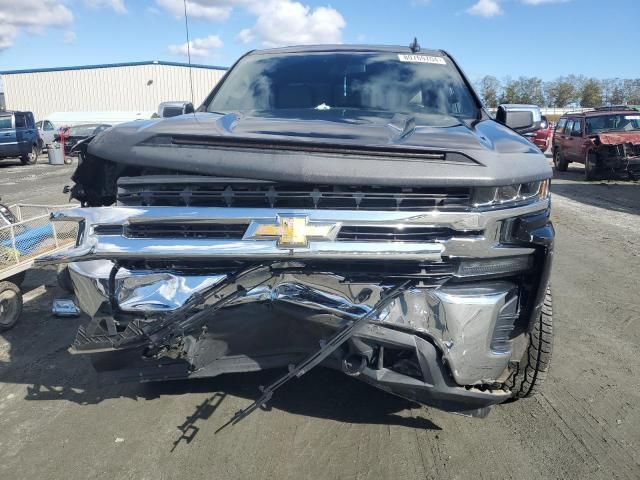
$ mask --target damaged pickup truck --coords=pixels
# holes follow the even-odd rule
[[[484,416],[492,405],[535,394],[546,376],[551,356],[552,320],[549,280],[554,232],[550,220],[549,182],[553,172],[539,149],[515,131],[532,131],[540,124],[539,111],[505,110],[492,119],[452,57],[440,50],[421,50],[415,42],[411,47],[343,46],[293,47],[249,52],[232,67],[194,115],[118,125],[85,142],[71,192],[84,206],[58,215],[56,219],[80,223],[76,247],[46,259],[48,263],[68,263],[77,301],[92,320],[80,328],[70,352],[89,356],[100,375],[114,381],[158,381],[290,367],[245,413],[265,403],[280,385],[318,365],[335,368],[392,394],[452,412]]]

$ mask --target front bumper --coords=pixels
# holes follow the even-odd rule
[[[83,230],[76,248],[44,261],[68,263],[80,307],[93,318],[89,326],[80,330],[71,352],[89,354],[97,370],[114,381],[146,381],[213,376],[224,373],[282,367],[297,362],[318,348],[318,341],[370,311],[390,286],[398,283],[398,272],[355,274],[340,267],[361,262],[373,267],[390,262],[420,264],[420,273],[406,274],[412,284],[395,300],[372,319],[324,363],[389,392],[449,411],[475,411],[506,400],[511,394],[502,387],[513,363],[520,360],[530,321],[537,315],[548,280],[553,236],[547,201],[538,204],[488,212],[422,213],[376,212],[375,221],[370,212],[304,211],[312,220],[325,221],[330,218],[342,224],[391,223],[446,226],[457,232],[447,239],[430,243],[312,242],[306,247],[283,250],[274,241],[185,239],[180,241],[132,239],[118,231],[95,227],[180,219],[185,222],[237,221],[259,215],[242,209],[132,208],[80,209],[59,219],[78,219]],[[513,270],[491,270],[484,262],[513,259],[532,259]],[[239,276],[237,265],[254,265],[251,275]],[[275,214],[265,209],[259,213],[263,219]]]

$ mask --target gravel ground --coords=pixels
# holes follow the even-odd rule
[[[49,314],[51,299],[62,295],[51,270],[31,271],[25,284],[26,302],[23,318],[15,329],[0,335],[0,478],[130,479],[215,478],[318,478],[375,479],[456,478],[581,479],[640,478],[640,299],[640,184],[625,181],[584,183],[581,169],[573,166],[553,182],[553,206],[557,240],[553,277],[556,341],[552,369],[542,396],[496,407],[486,420],[470,419],[418,406],[385,394],[341,374],[319,368],[277,392],[270,411],[258,411],[236,426],[215,432],[234,413],[256,398],[258,385],[268,383],[276,372],[230,375],[207,380],[149,385],[99,386],[86,359],[70,356],[66,350],[81,319],[56,319]],[[72,168],[41,165],[26,167],[0,162],[0,193],[4,202],[65,203],[61,189],[68,181]]]

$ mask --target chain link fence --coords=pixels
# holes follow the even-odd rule
[[[32,261],[39,256],[74,245],[78,231],[78,224],[74,222],[50,222],[50,213],[74,207],[75,206],[14,205],[9,208],[14,218],[0,218],[0,279],[4,270],[13,269],[24,264],[27,269]]]

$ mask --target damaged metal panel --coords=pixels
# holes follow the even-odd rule
[[[485,282],[468,286],[433,288],[407,288],[369,320],[374,324],[428,336],[440,348],[457,382],[462,385],[483,384],[496,381],[507,366],[511,353],[509,337],[517,317],[518,290],[514,284],[506,282]],[[238,325],[242,325],[247,314],[244,307],[252,303],[286,304],[301,309],[296,315],[299,322],[327,320],[326,316],[334,316],[331,324],[335,326],[339,319],[353,320],[371,313],[384,291],[384,286],[377,284],[350,284],[338,275],[296,273],[295,266],[290,273],[285,269],[266,272],[259,284],[226,303],[226,307],[234,307]],[[131,313],[144,312],[147,317],[160,319],[163,312],[181,308],[196,296],[201,295],[225,280],[226,275],[213,276],[206,282],[201,276],[187,276],[169,272],[163,273],[127,271],[116,275],[115,294],[121,311]],[[111,262],[89,262],[89,268],[84,264],[71,264],[72,280],[77,287],[80,304],[89,312],[87,306],[93,306],[95,313],[109,302],[103,288],[109,279],[103,275],[112,268]],[[208,327],[208,334],[216,335],[216,325],[213,319]],[[226,287],[227,291],[235,292],[234,288]],[[245,283],[238,280],[238,288]]]
[[[640,144],[640,133],[615,133],[602,133],[598,134],[596,138],[598,143],[605,145],[613,145],[630,143],[633,144]]]

